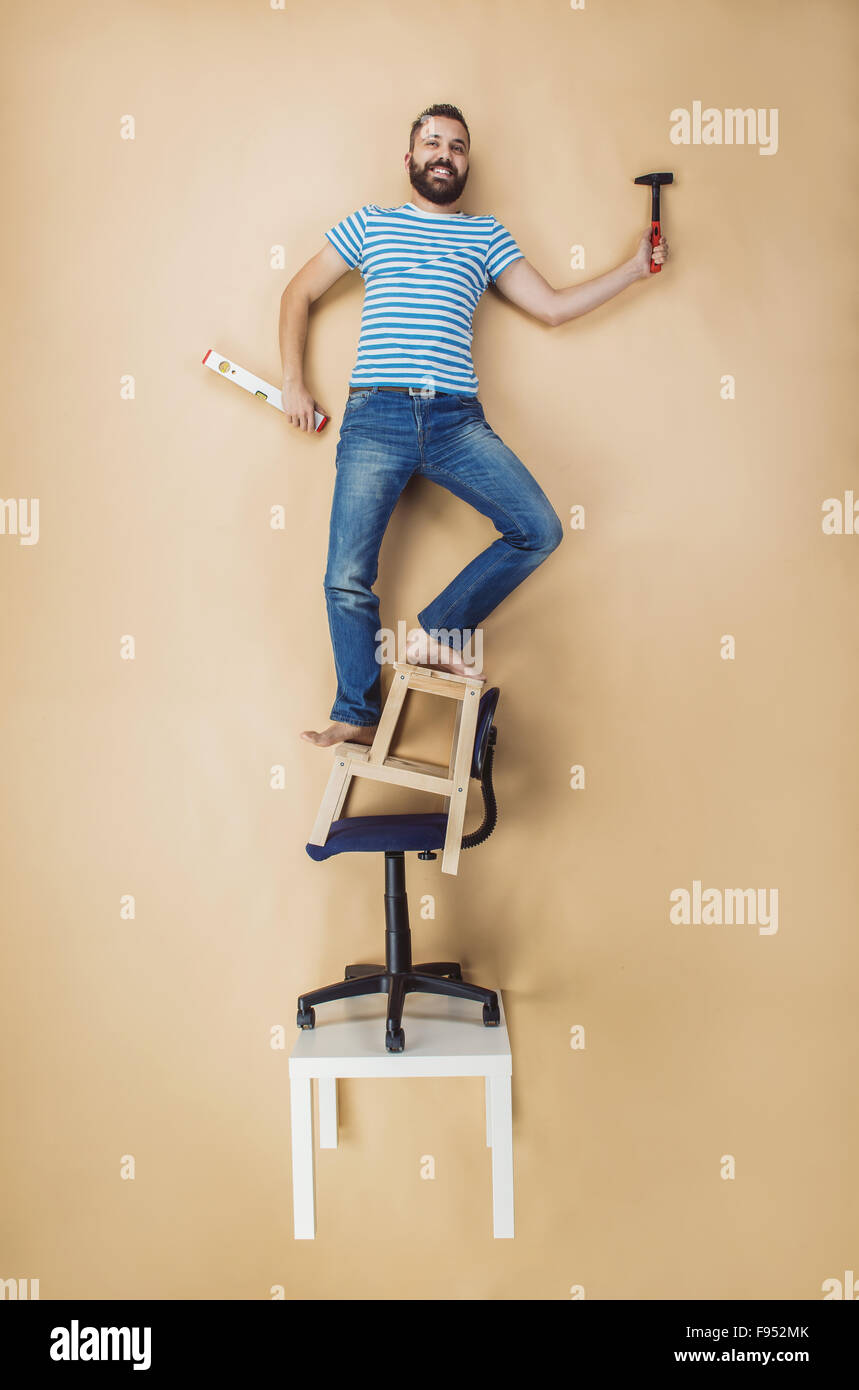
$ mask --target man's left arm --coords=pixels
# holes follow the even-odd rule
[[[550,326],[557,326],[590,311],[612,298],[637,280],[651,278],[650,261],[663,265],[668,257],[668,244],[663,236],[654,248],[650,245],[651,229],[649,225],[641,238],[637,254],[603,275],[581,284],[557,290],[552,287],[526,258],[520,257],[500,273],[495,282],[498,289],[508,300]]]

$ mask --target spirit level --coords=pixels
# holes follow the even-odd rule
[[[282,392],[254,374],[222,356],[210,348],[202,359],[203,364],[234,382],[250,393],[266,400],[283,412]],[[315,432],[319,432],[328,421],[328,416],[316,410],[314,412]]]

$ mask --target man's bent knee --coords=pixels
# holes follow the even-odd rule
[[[533,548],[542,552],[547,555],[556,549],[564,538],[564,528],[560,519],[553,510],[545,519],[544,523],[536,530],[532,540]]]

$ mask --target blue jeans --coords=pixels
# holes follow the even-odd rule
[[[375,656],[379,621],[379,597],[373,592],[382,538],[397,501],[408,480],[416,474],[439,484],[490,518],[500,536],[478,555],[417,616],[424,631],[473,629],[562,542],[564,526],[541,488],[520,460],[489,427],[477,396],[410,393],[380,391],[375,385],[348,397],[335,456],[335,476],[324,587],[338,688],[330,719],[359,726],[378,723],[381,710],[381,667]]]

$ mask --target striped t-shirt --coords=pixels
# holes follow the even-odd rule
[[[357,357],[349,382],[353,386],[376,384],[423,387],[476,396],[478,385],[471,354],[473,312],[487,284],[523,254],[504,226],[492,216],[429,213],[408,202],[398,207],[384,208],[368,203],[324,233],[350,267],[360,267],[365,289]]]

